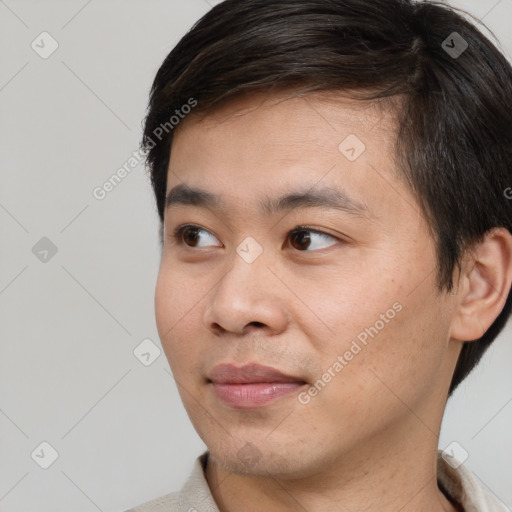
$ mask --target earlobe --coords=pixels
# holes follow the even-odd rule
[[[502,311],[510,291],[512,280],[512,234],[505,228],[496,228],[489,231],[482,242],[473,248],[467,258],[460,277],[455,309],[451,327],[451,338],[461,341],[473,341],[482,337]]]

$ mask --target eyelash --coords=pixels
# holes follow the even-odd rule
[[[185,245],[183,241],[182,236],[186,229],[193,228],[211,233],[208,230],[200,226],[192,224],[186,224],[177,227],[171,234],[171,238],[179,245],[184,245],[190,249],[194,249],[194,247]],[[313,233],[324,235],[340,242],[342,240],[331,234],[303,225],[299,225],[294,228],[287,233],[287,240],[289,240],[290,236],[295,233],[303,231],[307,231]],[[308,252],[306,251],[297,251],[300,252]]]

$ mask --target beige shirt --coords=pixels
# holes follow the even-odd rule
[[[209,452],[206,452],[196,459],[192,472],[180,492],[171,493],[143,504],[125,512],[220,512],[214,500],[205,477],[204,470]],[[471,472],[462,465],[458,465],[454,459],[450,459],[451,464],[445,461],[439,451],[438,456],[438,481],[445,492],[451,497],[453,501],[459,504],[464,512],[509,512],[505,506],[492,496],[485,492]]]

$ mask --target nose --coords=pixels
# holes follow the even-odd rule
[[[261,257],[249,264],[235,253],[231,267],[223,276],[210,296],[210,302],[204,313],[203,322],[207,329],[218,335],[228,332],[240,335],[248,334],[253,330],[271,335],[278,334],[286,329],[288,318],[282,294],[282,287],[271,270],[267,266],[267,262]]]

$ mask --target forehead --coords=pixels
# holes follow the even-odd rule
[[[289,189],[328,186],[341,190],[360,202],[367,204],[372,211],[397,215],[404,213],[404,209],[418,210],[414,199],[399,179],[394,160],[394,150],[396,138],[396,116],[388,104],[358,100],[336,93],[318,93],[305,95],[252,93],[229,101],[206,115],[187,117],[174,132],[166,191],[182,183],[224,195],[228,201],[242,205],[256,204],[262,196],[282,195]]]
[[[200,105],[185,118],[175,131],[175,137],[187,126],[193,126],[199,131],[206,131],[216,129],[237,129],[244,125],[259,123],[271,123],[286,124],[290,128],[297,128],[291,132],[296,135],[301,132],[300,127],[295,122],[297,118],[310,121],[308,126],[316,131],[328,130],[331,135],[342,131],[347,124],[357,126],[362,132],[371,131],[375,134],[389,139],[392,131],[394,136],[397,128],[396,112],[402,105],[400,96],[370,100],[364,99],[362,92],[343,93],[336,91],[319,91],[306,93],[287,89],[272,93],[260,91],[242,92],[231,98],[220,101],[216,107],[205,112],[201,110]]]

